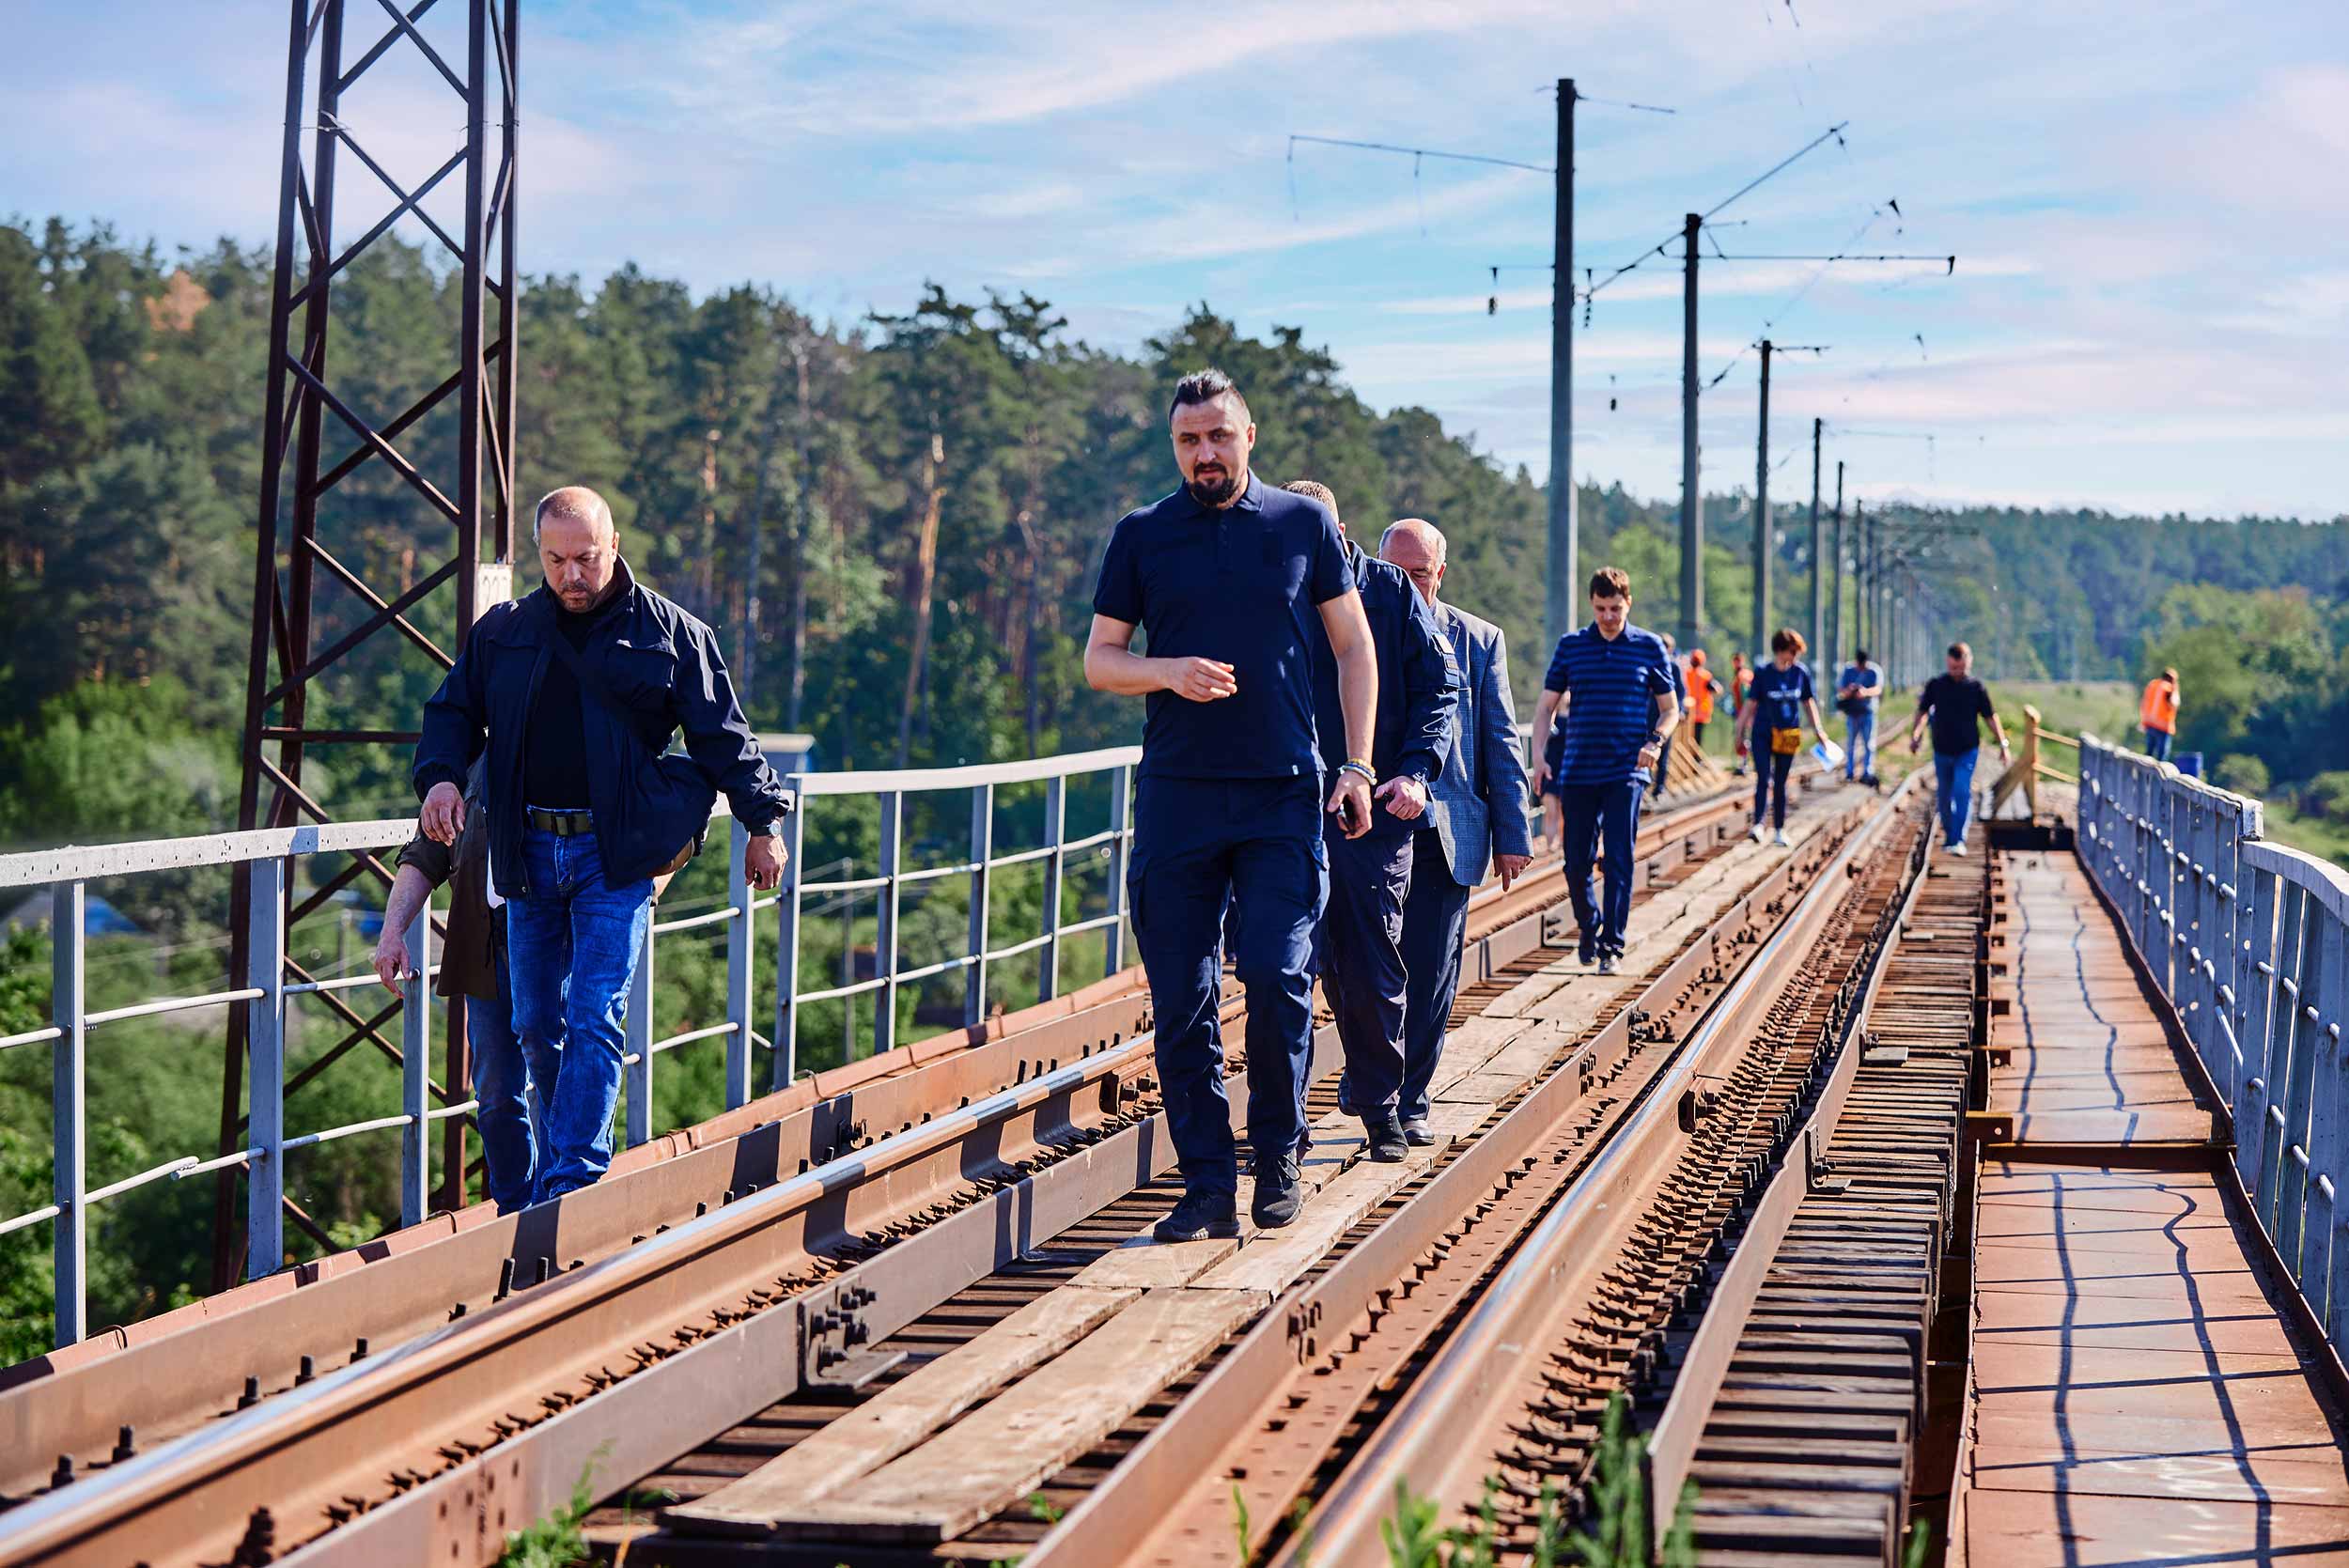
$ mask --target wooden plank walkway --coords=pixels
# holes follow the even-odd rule
[[[2339,1419],[2255,1258],[2262,1245],[2212,1159],[2188,1153],[2209,1142],[2211,1122],[2129,966],[2123,937],[2070,856],[2030,852],[2008,857],[2011,1011],[1993,1020],[1993,1044],[2014,1054],[1992,1077],[1992,1109],[2015,1113],[2014,1141],[1990,1149],[1978,1175],[1968,1424],[1952,1512],[1952,1561],[1985,1568],[2119,1564],[2349,1564],[2349,1481]]]
[[[1334,1113],[1315,1123],[1315,1144],[1300,1168],[1311,1195],[1295,1226],[1261,1234],[1247,1218],[1249,1186],[1239,1195],[1243,1236],[1159,1245],[1143,1232],[1087,1265],[1053,1294],[1098,1297],[1075,1306],[1033,1304],[916,1372],[765,1466],[702,1498],[667,1508],[663,1517],[685,1529],[739,1539],[853,1542],[875,1547],[935,1547],[1009,1506],[1094,1445],[1302,1277],[1355,1223],[1435,1163],[1448,1143],[1475,1136],[1500,1101],[1524,1085],[1642,973],[1716,921],[1757,874],[1789,851],[1740,842],[1635,907],[1622,973],[1601,976],[1564,952],[1451,1030],[1433,1082],[1435,1147],[1415,1148],[1402,1164],[1367,1163],[1357,1118]],[[1833,807],[1806,800],[1789,818],[1789,834],[1799,845],[1822,830]],[[1218,1483],[1218,1508],[1231,1483]]]

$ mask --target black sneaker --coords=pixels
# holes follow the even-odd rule
[[[1597,972],[1602,975],[1614,975],[1617,971],[1617,956],[1610,953],[1600,955],[1597,964]]]
[[[1240,1233],[1233,1194],[1188,1191],[1172,1211],[1154,1225],[1154,1239],[1167,1243],[1195,1240],[1206,1237],[1237,1238]]]
[[[1596,958],[1596,949],[1594,941],[1586,937],[1579,941],[1578,947],[1578,960],[1582,967],[1587,969],[1593,966]]]
[[[1392,1114],[1367,1114],[1362,1119],[1371,1161],[1385,1163],[1400,1162],[1407,1157],[1408,1146],[1403,1127]]]
[[[1436,1141],[1425,1116],[1403,1118],[1401,1125],[1403,1135],[1408,1144],[1417,1147],[1433,1146]]]
[[[1254,1221],[1262,1228],[1281,1228],[1292,1223],[1301,1208],[1302,1191],[1296,1159],[1291,1156],[1283,1156],[1272,1159],[1258,1161],[1254,1169],[1255,1184],[1252,1211]]]

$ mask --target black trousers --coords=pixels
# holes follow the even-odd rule
[[[1766,810],[1773,814],[1773,827],[1783,829],[1786,815],[1788,782],[1795,754],[1775,753],[1766,749],[1766,732],[1765,732],[1765,746],[1756,752],[1756,787],[1752,820],[1759,825]]]
[[[1428,828],[1416,833],[1409,891],[1405,904],[1402,950],[1408,979],[1403,1078],[1396,1109],[1403,1118],[1424,1118],[1430,1111],[1430,1086],[1446,1037],[1448,1023],[1462,975],[1467,908],[1471,890],[1458,882],[1448,866],[1437,831]]]
[[[1316,965],[1344,1050],[1345,1068],[1340,1090],[1341,1109],[1356,1114],[1394,1114],[1405,1068],[1406,968],[1402,947],[1406,900],[1411,886],[1416,833],[1390,831],[1349,840],[1334,828],[1329,831],[1330,897],[1315,937]]]

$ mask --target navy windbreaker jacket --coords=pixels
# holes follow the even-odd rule
[[[726,793],[735,815],[754,831],[794,808],[793,797],[765,760],[745,721],[711,629],[674,602],[637,582],[624,560],[618,564],[618,590],[580,650],[583,662],[628,714],[625,722],[582,686],[581,707],[590,800],[606,880],[615,886],[642,879],[665,863],[706,826],[717,791]],[[412,776],[419,800],[442,781],[463,789],[468,770],[487,741],[491,872],[501,897],[528,895],[523,856],[522,745],[557,629],[552,595],[543,586],[518,601],[496,605],[482,616],[426,711]],[[682,729],[686,756],[661,755]]]

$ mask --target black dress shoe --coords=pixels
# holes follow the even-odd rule
[[[1400,1162],[1407,1157],[1408,1145],[1403,1127],[1392,1115],[1364,1115],[1363,1124],[1368,1143],[1369,1157],[1375,1162],[1389,1163]]]
[[[1425,1117],[1411,1117],[1403,1120],[1401,1126],[1403,1136],[1408,1143],[1416,1147],[1433,1146],[1436,1141]]]
[[[1259,1228],[1282,1228],[1293,1222],[1301,1208],[1302,1189],[1295,1157],[1284,1155],[1256,1163],[1254,1193],[1252,1207],[1252,1217]]]
[[[1187,1192],[1171,1212],[1155,1224],[1153,1234],[1157,1241],[1172,1243],[1212,1237],[1237,1238],[1240,1233],[1234,1195],[1222,1193]]]

